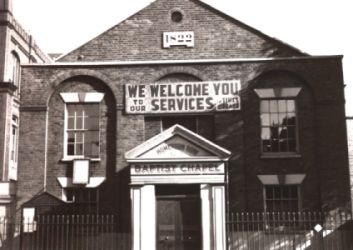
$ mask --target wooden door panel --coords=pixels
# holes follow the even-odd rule
[[[157,200],[157,232],[158,236],[157,238],[158,250],[177,250],[175,232],[177,231],[176,227],[176,223],[175,214],[177,212],[176,205],[175,201],[171,200]]]
[[[182,227],[181,230],[181,245],[183,250],[200,249],[201,235],[201,226],[200,228],[201,220],[200,222],[201,214],[200,201],[197,199],[186,199],[180,201],[181,209],[181,217],[182,215],[181,222]]]
[[[200,249],[201,243],[201,230],[200,226],[201,222],[200,207],[200,199],[192,199],[184,198],[173,199],[167,198],[169,199],[157,199],[157,240],[158,250],[196,250]]]

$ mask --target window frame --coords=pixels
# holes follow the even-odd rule
[[[17,115],[12,115],[11,128],[10,150],[10,161],[17,166],[18,160],[18,146],[19,128],[19,119]]]
[[[17,181],[17,177],[18,159],[19,139],[19,116],[17,112],[12,113],[11,126],[10,134],[9,149],[9,168],[8,177],[9,179]]]
[[[11,67],[10,71],[11,73],[10,78],[12,82],[17,88],[15,92],[14,93],[14,97],[16,97],[17,99],[20,94],[20,83],[21,69],[20,65],[21,65],[20,57],[18,55],[16,51],[12,51],[11,54],[11,59],[10,67]]]
[[[294,98],[268,98],[264,99],[260,99],[259,103],[260,105],[259,112],[260,122],[260,126],[261,154],[264,155],[274,155],[272,156],[281,155],[298,155],[300,151],[299,148],[299,140],[298,119],[298,115],[297,100]],[[293,151],[274,151],[268,152],[264,151],[264,148],[262,136],[262,129],[265,128],[271,128],[270,124],[267,126],[262,124],[261,117],[264,113],[261,112],[261,103],[265,101],[268,101],[270,106],[270,101],[277,101],[277,110],[279,110],[279,107],[278,102],[281,101],[293,101],[294,103],[294,114],[295,122],[294,126],[292,125],[281,126],[281,125],[276,126],[276,128],[280,127],[284,127],[287,128],[287,132],[289,127],[294,127],[295,137],[294,135],[295,145],[295,150]],[[276,113],[278,116],[281,112],[277,111]],[[269,109],[269,111],[267,114],[272,114]],[[287,114],[288,112],[284,113]],[[287,139],[288,141],[288,136]]]
[[[302,88],[300,87],[287,87],[285,88],[266,88],[254,89],[254,93],[255,92],[259,98],[258,112],[259,122],[260,137],[259,138],[260,144],[261,158],[271,158],[294,157],[300,157],[300,146],[299,135],[298,102],[298,96]],[[278,151],[274,152],[264,152],[263,146],[262,133],[262,127],[263,129],[261,118],[262,113],[261,112],[261,102],[267,100],[293,100],[295,109],[295,139],[296,143],[295,147],[295,151],[286,151],[282,152]]]
[[[80,215],[83,211],[86,215],[88,211],[89,214],[95,213],[98,213],[100,205],[100,192],[99,188],[95,187],[96,188],[76,187],[67,187],[62,189],[63,200],[68,204],[72,204],[74,210],[75,208]],[[92,194],[94,194],[94,196],[92,199]],[[88,199],[81,199],[82,197]]]
[[[98,119],[98,129],[90,129],[86,128],[86,123],[85,125],[86,118],[91,117],[87,115],[87,105],[96,105],[99,110],[99,103],[89,103],[91,104],[85,103],[67,103],[65,106],[65,121],[66,129],[65,127],[66,140],[65,157],[68,158],[79,159],[84,158],[91,159],[91,157],[85,153],[85,148],[86,142],[85,140],[89,132],[93,132],[98,133],[98,142],[100,142],[100,135],[99,125],[100,115],[96,116]],[[70,116],[68,113],[68,105],[82,105],[82,113],[77,115],[76,110],[74,116]],[[68,149],[70,144],[72,144],[74,149],[74,155],[68,154]],[[73,143],[68,142],[69,135],[70,133],[74,134],[75,139]],[[79,144],[83,145],[82,146],[82,154],[76,153],[76,149]],[[74,128],[68,128],[69,119],[73,119],[74,124]],[[98,145],[98,157],[92,157],[95,159],[99,158],[100,147],[100,143]],[[77,123],[81,118],[81,128],[77,128]],[[79,143],[76,137],[81,133],[81,140]]]
[[[99,189],[97,188],[74,187],[65,187],[67,188],[63,188],[63,190],[64,194],[63,194],[65,202],[70,203],[90,204],[98,204],[99,202]],[[88,196],[88,200],[87,201],[83,201],[79,199],[76,198],[79,196],[84,196],[84,193],[82,192],[87,192]],[[95,195],[95,199],[93,200],[91,197],[91,196],[94,191]],[[69,193],[72,192],[71,194],[72,198],[70,200],[69,195],[70,197]]]
[[[265,184],[267,185],[263,185],[263,195],[264,207],[264,211],[267,213],[272,213],[297,212],[301,211],[302,204],[301,199],[302,199],[301,190],[300,184]],[[269,188],[270,187],[296,187],[297,197],[297,199],[288,199],[290,198],[282,199],[282,197],[277,201],[283,202],[297,200],[297,211],[293,210],[294,211],[284,211],[286,210],[272,211],[274,210],[269,211],[268,205],[267,202],[270,201],[274,201],[277,199],[270,199],[272,200],[267,199],[267,188]]]
[[[64,130],[63,135],[64,133],[63,152],[63,157],[62,161],[72,161],[76,159],[89,159],[93,161],[100,161],[100,150],[101,142],[100,144],[101,139],[99,123],[101,120],[100,111],[98,117],[98,139],[99,143],[98,148],[98,157],[92,158],[84,154],[84,150],[82,155],[68,155],[68,118],[68,104],[80,104],[84,105],[97,104],[100,110],[100,103],[104,97],[104,93],[95,92],[79,93],[75,93],[69,92],[71,93],[60,93],[61,96],[65,104],[64,111]],[[88,130],[81,129],[83,132]]]

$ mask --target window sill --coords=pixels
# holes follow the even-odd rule
[[[98,162],[102,160],[99,158],[87,158],[81,157],[69,158],[65,158],[65,157],[61,159],[61,162],[71,162],[75,160],[86,159],[90,160],[90,162]]]
[[[263,154],[259,157],[262,159],[275,159],[292,158],[300,158],[302,157],[301,154],[296,153],[292,153],[288,154],[279,153],[277,154]]]

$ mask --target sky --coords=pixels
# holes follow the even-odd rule
[[[234,0],[202,0],[202,1],[272,37],[274,37],[311,55],[344,55],[343,68],[346,87],[346,112],[347,116],[353,116],[353,31],[351,24],[353,23],[352,4],[351,0]],[[66,53],[76,48],[132,15],[149,4],[153,0],[133,0],[127,1],[115,0],[13,0],[13,8],[14,16],[21,24],[34,38],[41,49],[48,53]]]

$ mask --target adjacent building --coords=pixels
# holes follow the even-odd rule
[[[12,12],[12,0],[1,0],[0,3],[0,136],[0,216],[9,216],[15,208],[16,199],[15,197],[17,180],[18,164],[18,143],[20,110],[19,112],[21,90],[20,89],[20,64],[25,63],[48,63],[51,61],[47,55],[40,50],[32,38],[21,26],[14,18]]]
[[[185,249],[226,249],[226,221],[229,213],[243,211],[330,211],[350,208],[350,193],[342,65],[342,56],[312,56],[262,33],[198,0],[156,0],[142,10],[73,51],[58,58],[55,63],[50,63],[31,45],[25,54],[27,59],[21,59],[20,102],[16,102],[16,83],[11,81],[14,70],[7,69],[0,101],[7,114],[0,131],[6,135],[0,145],[6,157],[1,158],[3,183],[13,179],[17,188],[16,196],[8,200],[27,215],[52,213],[79,214],[117,213],[120,217],[120,230],[132,233],[133,249],[155,249],[167,244],[184,244]],[[18,148],[17,178],[11,177],[10,155],[14,144]],[[11,126],[19,132],[19,142],[11,144]],[[15,104],[20,107],[16,114],[10,111]],[[16,25],[5,28],[15,33]],[[17,51],[15,45],[8,45],[10,50]],[[12,17],[11,12],[5,11],[6,16]]]

